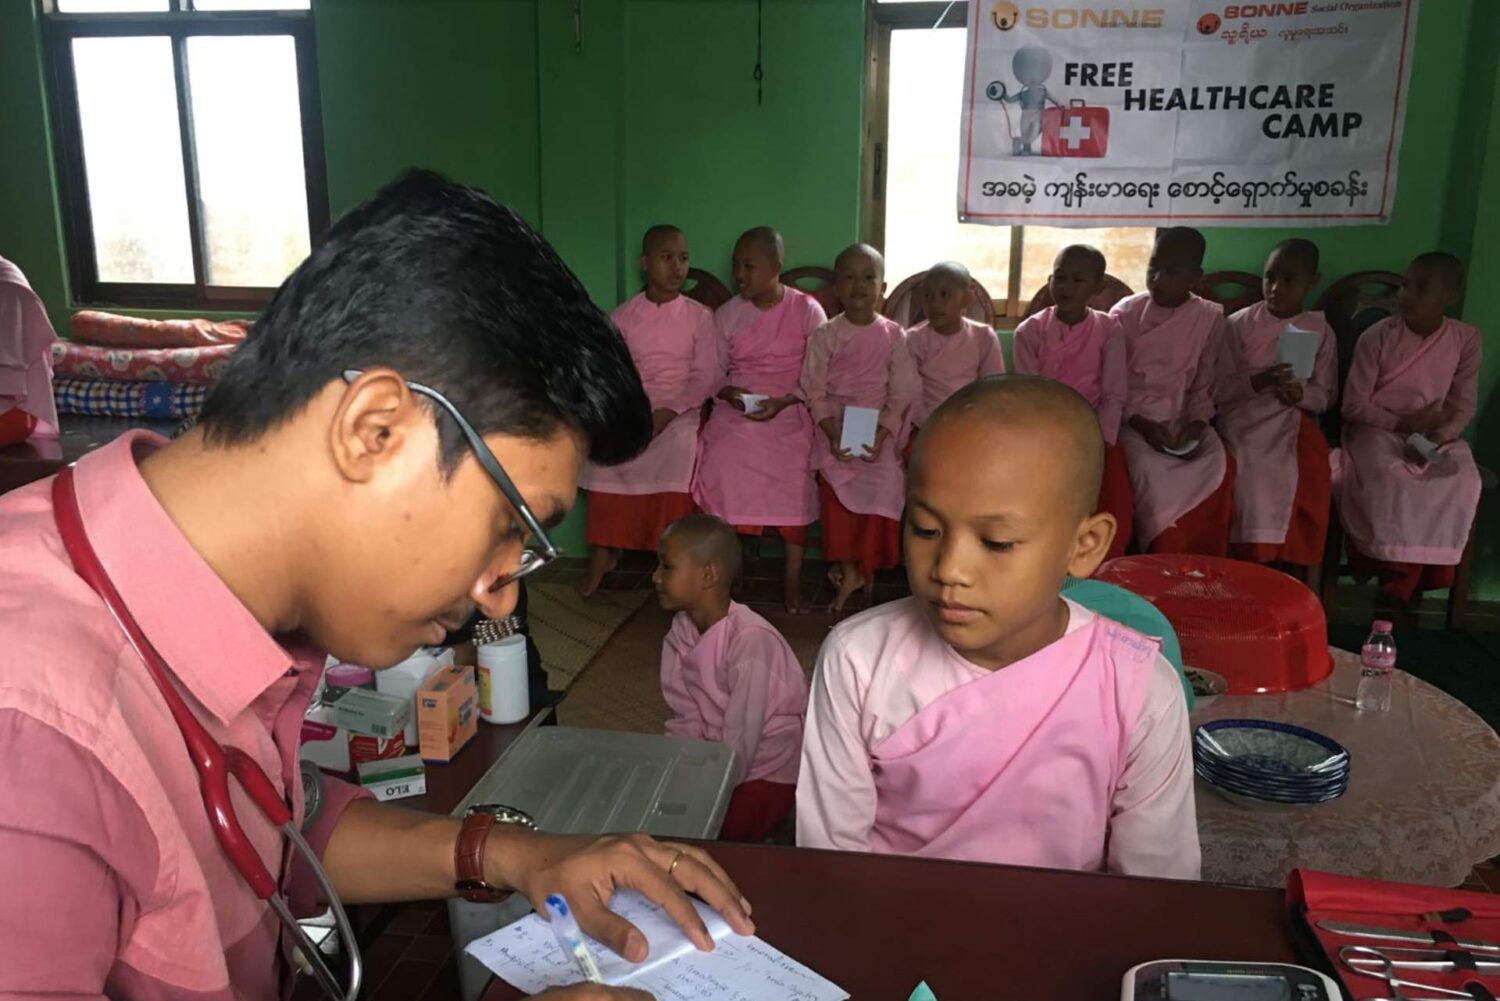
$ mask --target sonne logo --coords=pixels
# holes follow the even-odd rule
[[[1258,18],[1302,15],[1308,13],[1309,3],[1304,0],[1300,2],[1233,4],[1226,6],[1223,17],[1227,20],[1238,20]]]
[[[991,20],[999,31],[1010,31],[1024,18],[1027,27],[1034,29],[1113,28],[1161,28],[1165,12],[1160,8],[1140,9],[1112,8],[1048,8],[1034,7],[1023,10],[1009,0],[998,0],[991,9]]]

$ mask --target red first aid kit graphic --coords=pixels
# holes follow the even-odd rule
[[[1107,151],[1109,127],[1109,108],[1087,106],[1083,100],[1073,99],[1066,108],[1048,106],[1042,113],[1041,152],[1042,156],[1097,158],[1104,157]]]

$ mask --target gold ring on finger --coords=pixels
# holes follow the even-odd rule
[[[679,849],[667,869],[668,876],[672,875],[679,863],[683,860],[686,855],[686,850]]]

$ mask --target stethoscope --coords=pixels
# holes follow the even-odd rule
[[[294,823],[291,810],[260,766],[244,750],[219,745],[191,712],[173,684],[166,661],[150,643],[113,584],[88,539],[83,523],[73,480],[73,466],[65,467],[56,477],[52,489],[55,517],[63,546],[80,577],[99,595],[142,661],[180,731],[199,778],[201,792],[211,828],[227,858],[258,898],[266,901],[295,942],[300,957],[333,1001],[354,1001],[362,981],[362,962],[351,923],[323,868]],[[323,954],[293,916],[275,878],[262,861],[236,818],[228,790],[231,774],[264,816],[280,829],[316,876],[334,915],[339,937],[349,957],[349,989],[344,992]]]

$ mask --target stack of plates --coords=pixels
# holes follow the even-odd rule
[[[1308,729],[1277,722],[1248,719],[1228,719],[1203,724],[1195,730],[1193,751],[1196,774],[1231,801],[1251,804],[1306,805],[1326,802],[1341,796],[1347,788],[1350,769],[1349,752],[1334,740]]]

